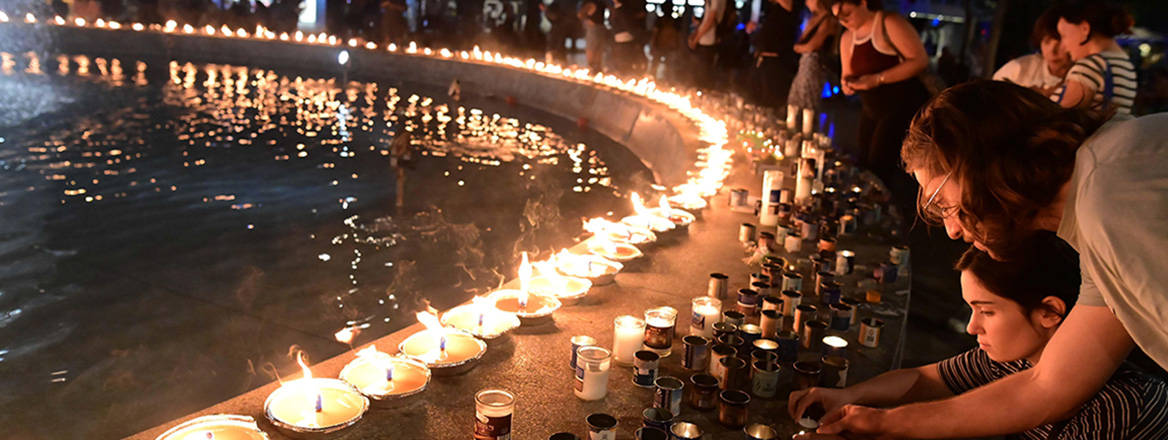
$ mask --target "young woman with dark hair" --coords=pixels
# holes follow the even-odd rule
[[[1116,36],[1129,32],[1133,24],[1132,17],[1119,5],[1099,0],[1080,0],[1066,2],[1056,6],[1057,28],[1062,44],[1075,62],[1068,74],[1065,86],[1059,95],[1059,103],[1064,107],[1088,108],[1100,112],[1113,112],[1117,114],[1130,114],[1137,92],[1137,78],[1135,68],[1127,54],[1115,41]]]
[[[895,405],[949,397],[971,391],[997,380],[1032,368],[1045,361],[1044,348],[1076,302],[1080,280],[1077,254],[1052,233],[1046,232],[1025,241],[1026,258],[1011,263],[995,261],[986,253],[975,248],[967,250],[955,267],[961,274],[962,297],[972,310],[966,331],[977,338],[978,347],[941,361],[920,367],[895,370],[843,389],[815,388],[793,392],[789,397],[788,409],[794,419],[800,419],[807,408],[817,404],[829,412],[848,404]],[[1124,366],[1112,375],[1100,391],[1065,421],[1042,425],[1018,434],[1014,437],[1031,440],[1056,439],[1103,439],[1150,440],[1168,438],[1168,385],[1159,379]]]
[[[1040,365],[953,398],[886,409],[847,405],[825,418],[824,432],[883,433],[898,437],[928,438],[992,436],[1016,432],[1065,419],[1100,389],[1136,344],[1161,368],[1168,367],[1168,257],[1168,138],[1163,135],[1168,113],[1134,118],[1121,115],[1103,124],[1100,116],[1081,109],[1065,109],[1027,88],[998,81],[977,81],[951,87],[932,100],[915,118],[901,153],[906,169],[922,185],[917,211],[926,219],[943,225],[951,239],[963,239],[998,260],[1017,260],[1017,245],[1038,231],[1055,232],[1079,252],[1082,279],[1078,304],[1047,343]]]

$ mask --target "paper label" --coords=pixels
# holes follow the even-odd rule
[[[491,417],[479,414],[476,414],[474,433],[474,440],[511,440],[511,426],[512,414],[499,417]]]

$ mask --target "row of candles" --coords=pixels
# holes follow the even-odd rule
[[[593,285],[610,283],[625,263],[643,256],[637,245],[646,245],[657,239],[657,234],[688,226],[696,217],[689,212],[672,207],[664,196],[657,208],[647,208],[637,193],[632,196],[634,212],[617,223],[600,218],[589,220],[585,227],[592,235],[581,247],[584,253],[562,250],[544,261],[530,262],[526,253],[521,254],[517,288],[498,290],[441,314],[432,309],[415,315],[425,329],[411,335],[399,344],[397,355],[388,354],[370,346],[358,351],[355,358],[340,371],[339,378],[313,378],[302,358],[297,358],[303,370],[303,378],[285,382],[265,400],[264,416],[278,429],[291,435],[326,434],[341,430],[359,421],[372,404],[391,402],[420,393],[427,387],[433,375],[457,374],[472,369],[487,350],[487,341],[500,337],[520,326],[550,323],[554,313],[566,304],[571,304],[584,297]],[[189,439],[266,439],[266,434],[244,416],[217,415],[193,420],[173,428],[159,438],[168,440]],[[595,384],[577,393],[596,393]]]

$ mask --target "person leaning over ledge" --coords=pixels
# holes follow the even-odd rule
[[[1025,431],[1040,425],[1065,420],[1098,392],[1133,348],[1133,341],[1162,368],[1168,367],[1168,201],[1168,113],[1133,118],[1122,114],[1103,124],[1105,116],[1063,108],[1030,89],[1004,82],[976,81],[952,87],[934,98],[914,119],[901,152],[906,169],[922,186],[917,212],[927,220],[943,224],[950,238],[966,240],[998,260],[1009,260],[1016,245],[1039,230],[1054,231],[1079,252],[1082,280],[1078,303],[1051,338],[1038,365],[953,398],[883,409],[846,405],[824,416],[819,432],[870,434],[895,437],[932,438],[992,436]]]
[[[894,405],[943,398],[964,393],[1045,362],[1044,348],[1067,314],[1073,308],[1079,294],[1080,280],[1078,254],[1052,232],[1043,231],[1035,235],[1021,250],[1025,254],[1012,261],[996,262],[986,252],[970,247],[955,265],[961,273],[961,295],[972,310],[966,332],[977,337],[978,347],[933,364],[891,371],[845,389],[813,388],[790,393],[788,409],[793,419],[800,419],[807,408],[817,404],[829,412],[845,404]],[[1059,439],[1162,439],[1168,437],[1168,387],[1163,380],[1140,372],[1128,366],[1121,366],[1100,391],[1065,421],[1042,425],[1013,436],[1030,440]]]

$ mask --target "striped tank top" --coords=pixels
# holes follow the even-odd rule
[[[1112,48],[1076,61],[1067,74],[1067,80],[1079,82],[1087,91],[1093,92],[1093,101],[1090,106],[1091,110],[1106,111],[1114,109],[1117,114],[1130,114],[1137,94],[1137,75],[1134,66],[1126,54],[1121,49]],[[1061,97],[1061,91],[1057,96]]]

